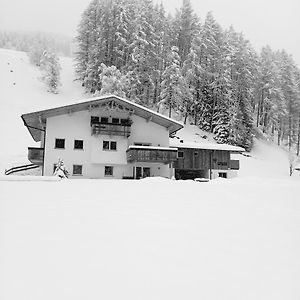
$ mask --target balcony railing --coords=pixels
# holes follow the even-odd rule
[[[43,165],[44,152],[44,148],[42,148],[28,147],[28,160],[32,163],[38,165]]]
[[[110,123],[106,124],[100,123],[95,123],[91,124],[92,135],[100,135],[98,134],[111,135],[120,136],[129,137],[131,133],[131,124],[114,124]]]
[[[239,170],[240,169],[239,160],[230,160],[230,169],[233,170]]]
[[[127,162],[140,162],[165,163],[165,164],[173,162],[177,160],[177,149],[175,148],[152,147],[142,146],[130,146],[127,150]]]

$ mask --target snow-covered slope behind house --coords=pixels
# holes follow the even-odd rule
[[[60,57],[61,71],[61,82],[60,93],[56,95],[47,92],[44,84],[38,79],[41,75],[39,69],[29,63],[26,53],[22,52],[4,49],[0,49],[0,138],[1,142],[0,157],[0,174],[4,169],[15,165],[27,163],[27,146],[37,146],[24,126],[20,116],[24,113],[41,109],[56,105],[62,105],[83,98],[83,91],[80,84],[74,82],[74,70],[73,66],[74,62],[71,58]]]
[[[0,155],[0,174],[2,174],[5,168],[28,163],[27,156],[27,146],[38,146],[33,140],[20,118],[21,114],[37,110],[71,103],[89,97],[83,94],[83,90],[79,83],[74,81],[74,62],[71,58],[61,57],[60,62],[62,68],[61,73],[61,82],[60,93],[56,95],[47,92],[44,84],[39,80],[40,72],[38,68],[30,64],[26,53],[4,49],[0,49],[0,138],[1,142]],[[250,157],[246,157],[241,155],[235,157],[240,160],[241,168],[239,174],[240,177],[271,177],[280,178],[289,176],[289,166],[287,153],[274,144],[260,140],[256,140],[255,145]],[[180,130],[177,134],[177,138],[187,141],[194,141],[204,143],[210,143],[214,142],[213,135],[203,131],[192,125],[186,125],[184,129]],[[295,172],[294,176],[299,176]]]

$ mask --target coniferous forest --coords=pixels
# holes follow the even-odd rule
[[[258,54],[246,38],[232,28],[222,28],[210,12],[202,22],[193,10],[189,0],[183,0],[182,7],[178,9],[175,15],[167,14],[162,4],[154,4],[152,0],[93,0],[85,10],[78,28],[76,59],[76,76],[88,93],[99,95],[113,93],[158,111],[166,110],[171,118],[174,113],[181,115],[185,123],[190,122],[207,131],[214,133],[217,142],[238,145],[250,150],[252,146],[254,134],[258,132],[268,135],[281,144],[285,144],[290,150],[295,149],[299,155],[300,125],[300,72],[291,56],[283,50],[275,51],[266,45]]]

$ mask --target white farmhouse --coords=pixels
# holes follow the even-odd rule
[[[28,147],[28,157],[31,162],[42,166],[43,175],[52,175],[58,160],[62,159],[72,178],[139,178],[153,176],[161,176],[169,178],[173,175],[172,163],[177,160],[177,149],[169,147],[169,136],[183,127],[181,123],[155,112],[140,105],[114,95],[110,95],[95,98],[74,104],[35,112],[22,115],[23,122],[28,129],[34,140],[41,143],[40,148]]]

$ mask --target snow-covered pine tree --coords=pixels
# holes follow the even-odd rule
[[[199,20],[197,16],[194,12],[190,2],[190,0],[183,0],[181,8],[177,12],[175,16],[173,25],[174,29],[175,39],[175,44],[178,48],[178,52],[180,59],[180,65],[182,66],[184,61],[186,60],[191,48],[194,37],[198,34],[199,30]]]
[[[61,68],[59,64],[59,59],[55,53],[47,52],[49,51],[44,51],[43,55],[41,59],[41,63],[40,66],[42,74],[41,80],[46,84],[48,91],[49,92],[54,93],[58,93],[58,88],[60,84],[60,70]]]
[[[107,67],[106,65],[102,64],[101,69],[102,67],[102,71],[100,75],[101,85],[102,86],[101,90],[99,94],[101,95],[114,94],[121,97],[125,97],[125,93],[127,86],[127,79],[125,75],[122,75],[120,71],[114,66]]]
[[[181,106],[181,110],[184,114],[184,124],[186,124],[187,119],[188,115],[191,115],[194,111],[194,118],[197,113],[197,108],[199,107],[201,88],[201,79],[202,71],[199,59],[194,49],[194,41],[193,43],[190,52],[187,57],[183,65],[182,71],[182,75],[183,83],[181,88],[182,100]],[[196,125],[196,120],[194,120],[194,121]]]
[[[169,55],[166,69],[165,70],[162,75],[162,79],[161,102],[160,104],[162,104],[168,108],[169,113],[168,114],[170,118],[172,115],[172,109],[178,109],[178,103],[180,100],[180,84],[181,80],[180,63],[180,58],[178,54],[178,47],[173,46]]]

